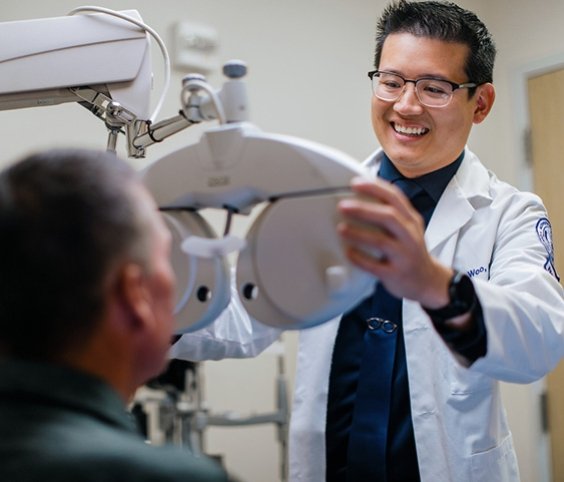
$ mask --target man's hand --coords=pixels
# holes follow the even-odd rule
[[[346,253],[351,262],[376,276],[392,295],[417,301],[427,308],[440,308],[448,303],[448,285],[453,273],[452,269],[441,264],[428,253],[424,238],[425,227],[422,217],[413,207],[408,199],[398,188],[387,182],[379,179],[372,181],[354,179],[351,185],[357,196],[339,202],[339,211],[343,216],[343,220],[338,227],[340,234],[347,244]]]

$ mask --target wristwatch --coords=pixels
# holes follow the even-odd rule
[[[430,309],[423,307],[426,313],[431,317],[434,322],[439,323],[458,316],[471,312],[476,305],[476,295],[473,283],[468,275],[464,273],[455,270],[454,274],[449,283],[448,290],[449,301],[446,306],[436,309]]]

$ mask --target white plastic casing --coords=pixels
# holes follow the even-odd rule
[[[56,104],[77,100],[69,94],[68,88],[84,86],[104,86],[109,90],[113,99],[132,112],[140,119],[148,119],[152,76],[150,58],[150,43],[145,31],[132,23],[109,15],[97,14],[78,15],[0,23],[0,110]],[[133,9],[121,13],[141,21],[140,15]]]
[[[375,284],[375,278],[351,264],[344,254],[343,245],[336,228],[339,219],[337,204],[343,197],[352,195],[347,189],[354,176],[369,176],[358,163],[341,152],[299,138],[263,133],[250,124],[238,123],[218,127],[205,132],[199,142],[176,151],[151,164],[143,173],[143,180],[161,208],[190,216],[196,214],[182,209],[219,208],[230,207],[244,213],[259,203],[271,202],[252,223],[236,262],[236,286],[240,299],[250,316],[265,324],[288,329],[300,329],[323,323],[342,313],[370,294]],[[179,312],[179,332],[193,331],[211,320],[201,321],[202,303],[207,314],[221,312],[230,298],[230,276],[226,271],[210,281],[209,298],[203,301],[191,296]],[[205,233],[193,246],[192,254],[183,254],[191,263],[175,262],[180,291],[186,291],[187,279],[200,278],[199,269],[205,269],[201,261],[210,262],[209,253],[216,251],[215,261],[223,266],[227,258],[214,239],[209,250],[201,249],[210,233]],[[203,253],[203,257],[193,256],[196,251]],[[225,244],[233,245],[232,240],[226,240]]]

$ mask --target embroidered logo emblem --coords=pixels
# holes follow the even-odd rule
[[[554,250],[552,236],[552,228],[550,222],[547,218],[541,218],[537,223],[536,228],[537,234],[541,242],[545,248],[548,254],[544,268],[550,273],[559,281],[561,280],[556,271],[554,255]]]

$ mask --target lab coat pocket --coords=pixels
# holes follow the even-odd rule
[[[519,475],[518,466],[515,454],[512,448],[512,438],[509,434],[499,445],[493,448],[473,455],[471,464],[472,476],[472,480],[476,482],[481,482],[485,481],[492,482],[505,482],[519,480]]]

